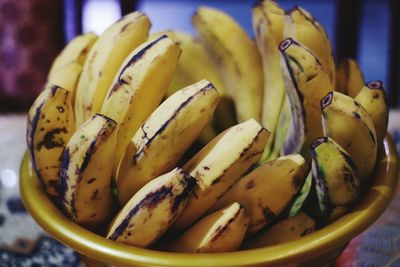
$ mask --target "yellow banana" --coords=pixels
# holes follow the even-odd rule
[[[311,233],[315,231],[315,221],[304,212],[301,212],[296,215],[292,217],[284,219],[276,224],[266,231],[258,234],[255,238],[249,240],[244,244],[243,249],[251,249],[258,248],[280,244],[292,241],[299,239],[304,236]]]
[[[139,45],[147,40],[149,29],[151,24],[147,16],[140,12],[135,12],[125,16],[107,28],[103,34],[98,39],[91,49],[83,66],[82,74],[78,84],[75,108],[76,121],[78,126],[86,120],[92,115],[100,111],[102,105],[108,90],[122,63],[129,53]]]
[[[217,64],[219,73],[223,80],[225,86],[234,100],[238,121],[242,122],[248,119],[253,118],[260,122],[261,114],[263,79],[261,59],[255,44],[241,27],[227,14],[219,10],[207,7],[199,7],[192,19],[192,21],[199,35],[201,41],[212,58]]]
[[[136,193],[122,209],[113,221],[106,236],[109,239],[119,242],[140,247],[145,247],[149,246],[156,241],[168,228],[182,211],[185,205],[187,198],[195,183],[195,180],[180,169],[176,168],[170,172],[160,176],[147,183],[141,190]]]
[[[335,85],[335,66],[332,49],[326,33],[323,27],[312,16],[308,11],[300,7],[296,7],[287,12],[287,17],[285,25],[285,37],[294,39],[315,53],[319,60],[325,73],[327,73],[329,79],[333,86]]]
[[[219,98],[219,94],[212,84],[205,80],[204,80],[178,91],[167,99],[156,109],[139,129],[134,136],[128,148],[121,161],[117,175],[117,183],[120,201],[123,205],[146,183],[161,174],[172,169],[184,153],[197,138],[200,133],[209,121],[218,102]]]
[[[48,79],[48,83],[56,85],[70,91],[72,104],[74,106],[77,85],[81,74],[82,69],[82,65],[75,61],[66,64],[55,71],[54,72]]]
[[[227,91],[220,77],[217,72],[217,67],[206,51],[202,44],[196,39],[187,33],[179,31],[166,31],[151,35],[154,37],[158,37],[164,35],[166,35],[178,43],[182,51],[174,76],[168,88],[166,96],[169,96],[176,92],[176,91],[199,81],[205,79],[211,82],[222,97],[227,95]]]
[[[238,249],[244,239],[249,220],[244,209],[236,202],[220,210],[215,212],[202,219],[179,237],[170,243],[167,249],[171,251],[197,253],[210,253],[234,251]]]
[[[53,197],[58,197],[57,187],[59,180],[60,159],[65,146],[75,130],[75,125],[71,95],[71,92],[55,85],[47,84],[45,88],[34,102],[28,114],[27,129],[27,143],[31,156],[31,160],[33,168],[44,186],[44,191]]]
[[[336,88],[335,90],[339,92],[347,95],[354,98],[359,92],[362,88],[364,84],[364,79],[361,71],[356,61],[348,58],[340,62],[341,63],[337,66],[336,75]]]
[[[359,191],[360,183],[359,179],[356,175],[356,166],[349,154],[338,144],[335,141],[328,137],[320,137],[311,145],[312,165],[312,170],[319,207],[323,220],[335,219],[339,214],[332,215],[332,211],[337,207],[346,207],[355,202],[359,195]]]
[[[203,45],[198,40],[193,38],[190,34],[178,31],[167,31],[151,35],[154,37],[165,34],[177,42],[182,50],[182,52],[173,78],[167,90],[167,96],[169,96],[178,90],[204,79],[210,81],[221,95],[221,99],[215,111],[213,120],[209,123],[201,134],[199,138],[202,143],[206,144],[220,132],[234,125],[235,121],[234,113],[225,111],[231,104],[231,98],[230,98],[219,74],[218,74],[216,65],[207,53]]]
[[[357,168],[357,174],[362,182],[366,180],[374,168],[377,155],[377,140],[375,128],[372,120],[367,111],[356,101],[350,97],[335,91],[327,94],[321,101],[321,106],[323,117],[323,121],[324,135],[330,137],[341,146],[344,150],[348,152],[354,161]]]
[[[386,97],[382,81],[372,81],[365,84],[359,93],[356,95],[355,100],[364,107],[370,116],[374,125],[376,131],[378,147],[382,146],[384,137],[385,137],[387,131],[388,119],[388,108],[386,100]]]
[[[329,92],[333,90],[333,86],[328,76],[324,71],[320,62],[316,56],[307,48],[298,43],[294,40],[290,38],[284,41],[280,44],[280,48],[283,64],[284,77],[286,84],[286,89],[291,103],[292,119],[286,140],[282,150],[284,154],[299,153],[310,145],[314,139],[322,135],[322,128],[320,104],[320,99]]]
[[[114,155],[116,140],[116,122],[104,115],[96,114],[79,127],[69,141],[62,155],[60,174],[60,201],[62,206],[69,217],[79,224],[90,229],[95,229],[104,225],[110,221],[114,212],[114,204],[110,186],[111,182],[112,166],[109,162],[110,155]]]
[[[255,5],[252,10],[253,26],[253,30],[255,34],[257,46],[262,58],[262,62],[264,81],[262,112],[261,121],[263,126],[271,132],[271,136],[265,150],[263,160],[270,154],[273,143],[281,109],[283,105],[286,93],[285,86],[280,65],[279,43],[283,40],[284,16],[284,10],[274,2],[270,0],[264,0]]]
[[[57,71],[61,68],[70,63],[75,62],[82,66],[83,65],[90,50],[98,38],[96,34],[92,32],[81,34],[72,39],[61,52],[56,58],[53,63],[49,72],[48,77],[51,77]]]
[[[165,35],[158,38],[150,40],[142,44],[130,53],[121,66],[116,77],[111,85],[101,110],[101,113],[113,119],[118,123],[117,144],[116,153],[114,157],[114,175],[118,166],[120,160],[131,139],[147,117],[155,110],[163,98],[174,73],[179,57],[181,51],[178,45],[171,39]]]
[[[171,228],[174,230],[183,230],[190,226],[206,212],[228,188],[232,186],[252,165],[258,161],[269,137],[269,132],[253,119],[251,119],[232,127],[217,136],[192,158],[183,168],[186,171],[196,179],[197,183],[195,187],[194,192],[189,198],[186,208]]]
[[[302,186],[306,176],[308,167],[303,157],[298,154],[294,154],[281,157],[273,161],[271,161],[257,168],[241,179],[214,204],[210,210],[213,211],[218,209],[233,201],[239,202],[245,209],[249,216],[250,220],[247,234],[252,235],[276,218],[290,203],[293,197],[298,193]]]

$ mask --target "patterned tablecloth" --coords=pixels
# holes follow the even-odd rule
[[[65,267],[74,266],[83,266],[78,255],[74,252],[48,236],[44,232],[33,220],[25,209],[19,197],[19,165],[26,147],[25,136],[25,125],[26,115],[1,115],[0,120],[0,267],[19,266],[23,267],[27,266],[61,266]],[[397,194],[390,206],[377,222],[366,231],[351,241],[349,245],[334,265],[338,267],[359,266],[372,267],[389,266],[394,267],[400,265],[400,194]],[[391,112],[389,122],[389,131],[394,138],[400,152],[400,112]],[[396,192],[400,193],[400,185]]]

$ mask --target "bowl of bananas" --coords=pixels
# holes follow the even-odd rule
[[[53,237],[79,253],[90,266],[303,266],[327,264],[335,259],[350,240],[371,225],[385,210],[394,195],[398,172],[397,150],[387,132],[388,111],[383,84],[379,81],[365,82],[357,63],[349,59],[335,65],[329,41],[322,26],[305,10],[299,7],[286,11],[273,1],[265,0],[257,3],[252,9],[255,41],[225,12],[210,7],[199,7],[191,19],[199,36],[176,31],[149,34],[151,20],[142,12],[131,13],[113,24],[99,36],[93,33],[82,34],[70,41],[54,62],[43,90],[29,110],[27,125],[27,151],[21,165],[20,188],[24,204],[38,224]]]

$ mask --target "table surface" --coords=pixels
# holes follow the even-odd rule
[[[19,197],[19,167],[23,154],[26,149],[25,133],[26,127],[26,115],[16,114],[0,115],[0,267],[11,266],[62,266],[66,267],[73,266],[83,266],[78,255],[74,252],[48,236],[34,221],[26,211]],[[384,266],[396,267],[400,265],[400,186],[398,186],[397,194],[390,206],[374,225],[351,241],[349,245],[334,265],[338,267],[359,266],[377,267]],[[389,121],[389,131],[394,138],[400,152],[400,111],[391,111]]]

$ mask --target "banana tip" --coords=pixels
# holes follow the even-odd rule
[[[293,42],[294,44],[294,40],[292,38],[288,38],[284,40],[280,43],[279,48],[281,52],[282,50],[282,52],[286,50]]]
[[[317,147],[323,143],[327,143],[328,141],[328,137],[327,137],[323,136],[325,137],[320,137],[316,139],[315,140],[312,144],[311,143],[310,149],[313,150]]]
[[[375,81],[371,81],[367,83],[366,82],[366,86],[370,89],[383,89],[383,85],[382,81],[376,80]]]
[[[322,98],[320,103],[321,109],[321,110],[325,109],[328,105],[330,105],[333,99],[333,92],[329,92],[327,95]]]

